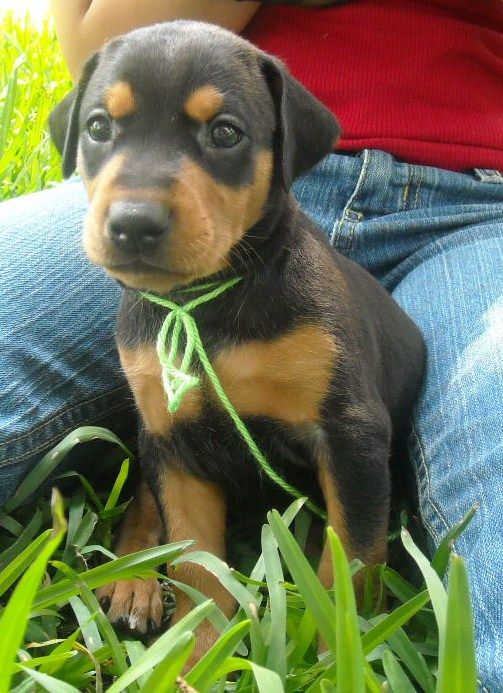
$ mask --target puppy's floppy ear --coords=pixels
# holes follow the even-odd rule
[[[262,52],[260,58],[261,68],[269,86],[275,104],[277,125],[276,142],[277,156],[281,169],[282,183],[285,190],[289,188],[294,179],[318,162],[326,155],[333,151],[340,134],[340,127],[334,115],[294,78],[280,61]]]
[[[63,158],[62,167],[64,177],[67,178],[75,171],[79,133],[79,119],[81,103],[90,79],[98,63],[99,54],[95,54],[86,64],[78,84],[53,110],[49,117],[49,128],[52,140]]]

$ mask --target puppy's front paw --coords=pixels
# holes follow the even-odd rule
[[[143,634],[159,630],[163,616],[163,607],[161,585],[156,579],[134,579],[132,580],[121,580],[96,589],[96,594],[111,623],[121,628],[125,628]]]

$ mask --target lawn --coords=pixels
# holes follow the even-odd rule
[[[476,690],[473,631],[465,566],[461,558],[451,553],[452,543],[469,520],[470,514],[447,535],[432,561],[426,558],[405,528],[389,541],[400,542],[417,566],[418,579],[413,582],[389,566],[366,568],[357,562],[348,563],[337,536],[327,530],[336,578],[333,590],[324,591],[303,551],[312,516],[296,500],[282,515],[271,510],[261,534],[261,554],[253,557],[252,568],[241,574],[207,553],[182,554],[185,544],[166,545],[117,559],[113,553],[113,530],[129,502],[127,478],[133,455],[110,430],[87,426],[70,434],[41,460],[0,515],[0,692],[20,691],[144,691],[153,692],[203,691],[346,693],[370,691],[468,693]],[[0,195],[4,199],[49,186],[60,179],[59,158],[49,141],[45,126],[50,109],[71,87],[50,25],[35,26],[7,15],[1,20],[0,129]],[[146,641],[113,631],[92,590],[115,579],[151,575],[165,562],[172,564],[171,580],[176,579],[176,564],[188,560],[203,565],[216,574],[241,606],[230,623],[204,595],[191,593],[197,605],[191,613],[157,639]],[[108,442],[111,450],[99,462],[110,469],[110,481],[99,487],[78,472],[57,472],[70,450],[97,438]],[[181,675],[194,644],[194,628],[208,616],[222,635],[213,648],[192,670]],[[350,574],[364,570],[365,597],[357,615]],[[50,474],[56,475],[55,486],[64,484],[64,496],[42,485]],[[161,574],[166,590],[166,616],[172,607],[168,580]],[[318,657],[318,639],[322,638],[329,649]],[[447,589],[441,580],[450,566]]]

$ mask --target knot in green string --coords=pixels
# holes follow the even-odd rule
[[[162,380],[168,403],[168,411],[173,414],[178,410],[186,393],[200,385],[200,379],[189,372],[196,347],[203,348],[196,323],[190,312],[202,304],[212,300],[239,282],[242,277],[238,277],[223,283],[214,282],[187,288],[185,292],[211,289],[211,290],[182,305],[147,292],[141,292],[142,296],[148,300],[169,309],[169,312],[158,334],[156,348],[162,371]],[[182,359],[179,354],[182,331],[185,335],[185,348]],[[167,346],[168,340],[170,345],[168,351]]]
[[[187,288],[184,292],[196,292],[210,289],[205,293],[182,305],[147,292],[140,292],[144,299],[169,309],[169,311],[158,334],[156,348],[162,371],[162,380],[168,403],[167,407],[170,414],[177,411],[187,393],[200,385],[200,378],[190,372],[193,358],[196,354],[222,405],[232,420],[237,430],[247,445],[250,452],[266,475],[286,492],[296,498],[302,498],[303,494],[276,473],[258,447],[245,424],[228,398],[212,365],[202,343],[196,321],[190,313],[201,305],[214,299],[241,281],[241,276],[222,283],[215,282]],[[326,520],[326,513],[308,499],[305,505],[314,513]],[[182,334],[185,338],[185,346],[182,358],[179,353]]]

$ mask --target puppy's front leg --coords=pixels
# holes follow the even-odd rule
[[[216,484],[195,477],[179,469],[171,468],[164,473],[163,481],[159,486],[159,502],[163,512],[168,542],[176,542],[192,538],[195,543],[188,551],[196,550],[207,551],[225,560],[226,501],[223,492]],[[174,578],[195,588],[213,600],[228,617],[232,616],[236,608],[235,600],[220,583],[218,579],[201,566],[187,562],[179,564],[173,572]],[[207,620],[197,630],[196,646],[191,658],[191,663],[197,661],[211,646],[219,635]],[[177,603],[173,619],[174,624],[191,610],[193,602],[180,590],[175,590]]]
[[[161,587],[156,579],[139,579],[121,580],[99,588],[96,593],[111,622],[120,626],[143,633],[157,630],[161,625],[163,610]],[[153,496],[147,484],[142,481],[123,520],[115,550],[116,554],[120,556],[159,545],[161,536],[161,519]]]

